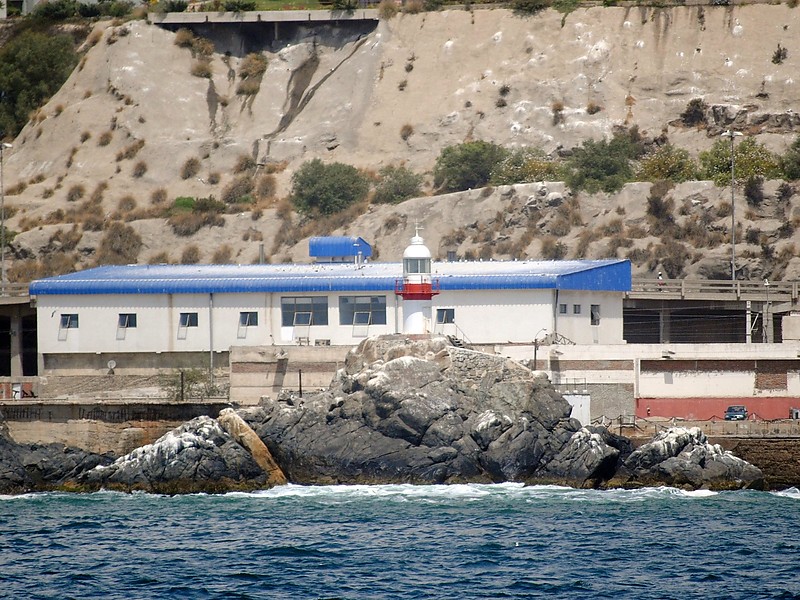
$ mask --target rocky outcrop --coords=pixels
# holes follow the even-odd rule
[[[225,429],[233,430],[237,438],[258,449],[258,445],[247,432],[249,428],[234,414],[226,413],[223,417],[224,429],[219,421],[206,416],[197,417],[163,436],[153,443],[137,449],[107,466],[101,466],[85,473],[77,479],[77,485],[93,490],[100,487],[124,490],[142,490],[161,493],[215,492],[268,488],[277,482],[286,483],[281,471],[273,469],[268,472],[261,465],[270,465],[271,456],[262,452],[257,458]]]
[[[544,469],[547,476],[557,482],[584,487],[598,487],[613,478],[622,462],[632,453],[632,445],[629,439],[610,433],[605,427],[584,427],[573,435],[561,451]]]
[[[672,428],[661,432],[650,442],[641,446],[629,456],[610,484],[627,487],[663,485],[693,489],[707,488],[712,489],[733,489],[744,488],[763,489],[764,477],[760,469],[724,450],[719,445],[710,444],[699,428]]]
[[[536,481],[544,466],[553,459],[581,426],[569,416],[571,408],[543,376],[539,376],[513,360],[451,346],[444,337],[412,341],[401,335],[366,339],[349,356],[329,389],[307,399],[284,395],[258,409],[242,413],[270,449],[290,480],[307,483],[415,482],[420,483],[516,481]]]

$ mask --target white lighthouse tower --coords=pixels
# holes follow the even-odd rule
[[[439,293],[438,280],[433,280],[431,276],[431,254],[429,249],[425,246],[418,227],[409,246],[405,249],[403,257],[403,279],[397,281],[395,287],[395,293],[403,298],[403,309],[404,321],[403,334],[425,334],[430,333],[430,328],[432,308],[432,297]]]

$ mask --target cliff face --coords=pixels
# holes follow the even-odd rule
[[[277,175],[275,198],[287,195],[292,171],[309,158],[341,161],[375,171],[386,165],[403,163],[418,172],[429,172],[442,147],[478,138],[509,146],[534,146],[550,152],[609,135],[615,125],[636,126],[648,137],[666,135],[672,143],[695,152],[709,147],[731,123],[776,151],[783,151],[800,131],[800,120],[793,113],[799,94],[793,76],[800,54],[800,13],[781,4],[726,7],[634,8],[586,8],[565,16],[552,10],[526,19],[503,9],[406,14],[376,25],[356,24],[297,28],[289,37],[273,40],[266,32],[270,26],[196,29],[196,34],[214,42],[209,79],[190,74],[198,59],[189,48],[176,46],[174,33],[142,21],[116,27],[97,25],[103,35],[68,81],[20,135],[4,161],[8,206],[18,209],[9,226],[22,233],[15,242],[18,260],[63,252],[65,264],[91,265],[103,233],[83,226],[88,214],[127,221],[143,239],[137,260],[181,260],[180,248],[195,243],[201,262],[211,262],[214,250],[227,243],[234,263],[256,259],[260,239],[276,260],[306,258],[305,230],[276,238],[286,222],[266,199],[256,212],[225,216],[223,226],[204,227],[192,237],[178,237],[164,221],[164,202],[152,192],[163,188],[168,203],[177,196],[222,196],[243,154],[264,165],[280,163]],[[463,225],[485,225],[491,220],[471,221],[473,208],[452,214],[446,223],[426,218],[440,200],[428,198],[394,207],[380,207],[338,231],[367,236],[382,247],[381,260],[396,260],[417,219],[437,240]],[[612,197],[581,198],[583,224],[602,212],[595,209],[645,205],[649,186]],[[259,51],[270,61],[254,96],[238,94],[244,56]],[[699,96],[711,107],[705,127],[685,128],[678,117],[690,100]],[[78,223],[78,242],[66,244],[54,236],[65,221]],[[793,204],[776,213],[750,214],[750,222],[770,217],[779,225],[792,217]],[[485,215],[507,210],[501,196],[485,194]],[[524,250],[530,256],[541,254],[541,242],[533,241]],[[579,228],[562,236],[571,249],[575,244]],[[787,50],[782,63],[771,60],[778,45]],[[636,267],[645,272],[656,267],[657,257]],[[196,158],[198,168],[187,177],[184,165]],[[722,192],[713,190],[703,200],[715,204]],[[502,223],[496,237],[513,236]],[[769,265],[755,265],[753,272],[770,271]],[[410,136],[399,135],[403,126],[410,126]],[[587,256],[609,252],[595,247]],[[780,275],[794,272],[784,263]],[[505,256],[495,247],[487,255]],[[549,233],[545,222],[536,233]],[[388,234],[398,241],[382,243]]]

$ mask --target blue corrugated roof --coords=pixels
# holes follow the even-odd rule
[[[335,236],[326,236],[324,237],[313,237],[309,239],[309,256],[314,257],[355,257],[360,255],[364,259],[372,256],[372,248],[363,238],[359,237]]]
[[[369,291],[393,291],[397,279],[402,277],[402,263],[332,264],[301,265],[145,265],[107,266],[35,281],[30,284],[30,295],[202,293]],[[441,290],[498,289],[547,289],[617,291],[628,291],[631,287],[631,269],[629,260],[538,261],[436,262],[433,266],[433,277],[438,278]]]

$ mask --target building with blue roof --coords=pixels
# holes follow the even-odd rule
[[[403,298],[396,293],[404,271],[401,263],[321,262],[310,264],[214,265],[145,265],[107,266],[35,281],[29,287],[36,302],[41,374],[90,354],[118,362],[121,356],[137,356],[140,364],[157,364],[170,368],[191,363],[191,358],[226,353],[234,346],[352,346],[368,336],[403,332]],[[622,344],[622,300],[632,283],[629,260],[433,262],[432,277],[436,290],[427,331],[453,336],[473,344],[530,343],[554,335],[581,344]],[[334,256],[337,248],[343,252],[346,244],[328,240],[315,247],[320,256]],[[372,255],[368,246],[359,250],[363,259]],[[217,356],[216,364],[225,364],[226,356]]]

